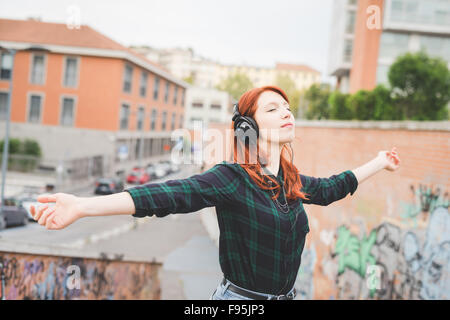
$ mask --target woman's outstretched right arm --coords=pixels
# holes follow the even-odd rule
[[[135,213],[135,206],[131,196],[127,191],[114,194],[94,197],[78,197],[70,194],[60,193],[39,196],[37,200],[45,204],[36,208],[32,205],[30,209],[32,216],[39,224],[44,226],[50,230],[56,230],[63,229],[77,220],[83,217],[115,215],[131,215]]]

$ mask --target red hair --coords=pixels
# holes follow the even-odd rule
[[[277,198],[281,190],[281,187],[277,180],[261,174],[262,166],[259,156],[256,157],[256,163],[248,163],[247,159],[250,159],[250,153],[248,145],[238,141],[234,136],[234,145],[233,160],[237,163],[238,147],[245,153],[244,163],[239,163],[242,168],[246,171],[254,182],[261,188],[265,190],[277,190],[273,199]],[[300,191],[302,187],[299,171],[289,159],[292,157],[292,150],[289,151],[285,144],[281,150],[280,161],[280,165],[283,171],[283,178],[287,199],[293,200],[299,197],[303,199],[307,200],[306,196],[307,194]],[[272,91],[279,94],[289,103],[288,97],[281,88],[274,86],[263,86],[265,87],[251,89],[243,94],[239,100],[238,104],[239,108],[239,113],[243,116],[248,116],[254,119],[254,115],[258,107],[257,102],[260,95],[266,91]],[[258,155],[260,153],[258,140],[256,149]],[[231,126],[234,134],[234,121]],[[271,180],[274,187],[268,186]]]

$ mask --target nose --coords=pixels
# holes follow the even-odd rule
[[[284,109],[284,112],[283,110],[281,115],[283,120],[284,119],[289,118],[291,115],[291,113],[286,109]]]

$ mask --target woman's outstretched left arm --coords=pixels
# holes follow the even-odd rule
[[[352,171],[356,177],[358,181],[358,185],[371,176],[380,171],[384,169],[390,171],[394,171],[398,169],[400,165],[400,159],[397,153],[396,147],[393,147],[391,151],[379,151],[378,156],[365,164],[353,170]]]

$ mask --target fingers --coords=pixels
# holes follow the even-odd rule
[[[45,224],[45,228],[48,230],[51,230],[52,228],[53,220],[55,216],[54,215],[50,215],[47,219]]]
[[[37,212],[35,208],[34,212],[35,210],[35,213],[33,217],[35,221],[38,221],[41,216],[43,212],[49,205],[45,204],[46,205],[38,206],[37,208]]]
[[[43,226],[46,224],[47,219],[49,215],[55,211],[55,207],[53,206],[51,207],[47,207],[49,208],[45,209],[38,221],[39,224]]]
[[[51,194],[53,195],[42,195],[38,196],[37,201],[44,203],[51,202],[56,202],[56,194]]]

